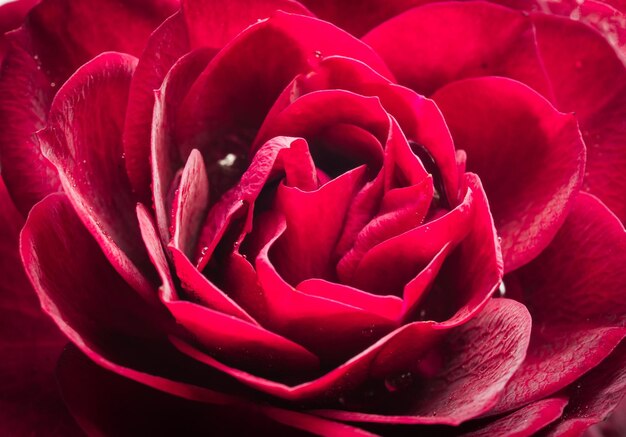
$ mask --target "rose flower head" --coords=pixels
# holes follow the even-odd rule
[[[626,19],[621,2],[469,1],[465,2],[286,0],[90,0],[20,0],[0,6],[0,89],[1,303],[0,430],[3,435],[324,435],[569,436],[620,433],[620,402],[626,390],[626,178]]]

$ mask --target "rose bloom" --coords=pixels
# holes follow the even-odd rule
[[[421,0],[314,1],[270,0],[21,0],[0,7],[0,135],[1,203],[0,434],[5,435],[380,435],[563,436],[619,434],[624,417],[616,411],[626,387],[626,178],[626,5],[621,1],[570,1],[432,2]]]

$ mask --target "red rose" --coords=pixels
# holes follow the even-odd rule
[[[95,1],[43,0],[27,14],[20,28],[4,34],[0,80],[0,148],[2,212],[2,386],[0,425],[5,434],[80,434],[75,422],[89,435],[255,434],[392,435],[409,432],[457,435],[579,435],[613,411],[625,392],[626,237],[622,221],[626,220],[626,69],[621,59],[626,19],[616,8],[600,3],[523,4],[396,2],[368,1],[350,6],[328,1],[298,3],[290,0],[182,1],[179,9],[175,0]],[[20,21],[4,12],[0,11],[7,29]],[[20,18],[34,1],[14,10]]]

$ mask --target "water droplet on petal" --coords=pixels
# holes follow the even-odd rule
[[[54,88],[56,87],[56,83],[55,82],[51,82],[50,85],[53,89]]]
[[[314,52],[314,56],[317,58],[321,58],[322,56],[322,55],[321,51],[317,50]]]
[[[499,286],[498,289],[498,297],[505,297],[506,293],[506,287],[504,283],[504,281],[502,281]]]

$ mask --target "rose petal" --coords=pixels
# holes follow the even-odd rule
[[[280,184],[276,191],[273,210],[284,215],[286,222],[286,230],[272,248],[271,259],[276,268],[287,281],[293,285],[310,278],[333,279],[336,275],[335,271],[336,261],[332,255],[343,226],[344,218],[354,196],[362,186],[366,167],[362,166],[343,174],[314,191],[306,191]],[[310,231],[316,229],[315,234]]]
[[[150,147],[151,129],[155,99],[154,90],[160,88],[168,72],[177,61],[190,50],[190,45],[186,27],[182,13],[178,12],[167,19],[151,34],[146,43],[146,47],[141,56],[131,82],[123,136],[124,152],[126,156],[125,164],[129,179],[136,195],[143,202],[148,204],[151,198],[150,181]]]
[[[574,116],[558,113],[546,100],[524,85],[509,79],[491,77],[457,81],[438,90],[433,97],[442,111],[454,138],[456,146],[467,153],[467,169],[480,175],[484,184],[499,234],[502,238],[502,249],[506,271],[512,271],[537,256],[549,243],[561,225],[581,185],[585,161],[585,150]]]
[[[270,256],[270,250],[276,245],[276,241],[284,236],[287,226],[285,218],[277,214],[268,213],[255,225],[264,235],[259,238],[265,243],[256,259],[256,267],[261,291],[264,295],[266,308],[268,313],[266,323],[269,328],[307,347],[322,359],[331,362],[356,353],[396,327],[395,321],[386,319],[362,309],[349,306],[334,300],[306,294],[294,288],[276,271]]]
[[[412,7],[425,3],[425,0],[397,0],[393,1],[385,0],[368,0],[355,2],[351,1],[338,2],[327,0],[303,0],[302,3],[313,11],[314,14],[324,20],[329,21],[346,30],[358,37],[364,35],[368,30],[385,21]]]
[[[623,200],[626,195],[626,177],[620,169],[626,164],[626,152],[622,146],[626,137],[626,127],[621,122],[626,114],[626,68],[608,42],[594,30],[583,24],[564,18],[534,14],[533,21],[536,29],[538,45],[546,71],[551,80],[555,96],[555,106],[562,111],[575,111],[587,148],[587,163],[585,175],[584,189],[600,198],[622,221],[626,223],[626,207]]]
[[[520,298],[530,309],[533,319],[533,332],[527,358],[507,387],[504,395],[494,412],[504,411],[551,394],[571,383],[585,373],[599,364],[619,343],[626,334],[626,300],[623,293],[626,284],[623,269],[626,258],[626,234],[619,220],[602,204],[595,198],[586,194],[580,194],[563,226],[553,241],[536,260],[526,266],[510,279],[511,284],[518,280],[522,291]]]
[[[58,393],[54,373],[57,358],[67,343],[67,339],[62,335],[41,309],[34,292],[26,276],[19,256],[18,243],[19,232],[23,223],[23,219],[13,204],[0,177],[0,278],[0,312],[2,319],[0,326],[0,353],[3,358],[0,362],[0,433],[7,435],[21,435],[44,434],[59,436],[75,436],[81,435],[68,414]]]
[[[175,394],[169,394],[119,376],[96,365],[73,347],[64,352],[58,370],[58,376],[64,397],[83,429],[91,435],[131,435],[146,434],[158,436],[166,436],[183,432],[187,435],[244,435],[255,434],[288,436],[301,434],[294,431],[299,430],[322,435],[370,436],[370,434],[353,427],[304,414],[267,406],[261,406],[243,402],[236,406],[208,405],[200,401],[188,400]]]
[[[172,131],[175,125],[176,110],[188,92],[191,85],[213,56],[213,51],[206,49],[198,49],[179,59],[172,67],[163,81],[161,88],[155,92],[154,109],[151,125],[149,160],[150,170],[139,170],[139,166],[145,166],[147,157],[140,147],[134,149],[133,154],[137,154],[134,159],[138,165],[131,174],[136,187],[140,186],[141,172],[148,174],[151,172],[152,180],[152,193],[157,224],[163,242],[168,243],[170,239],[170,218],[171,206],[168,201],[168,196],[177,172],[182,167],[191,150],[181,150],[174,141]]]
[[[562,436],[560,437],[580,435],[591,425],[605,420],[614,409],[616,414],[624,414],[616,410],[626,393],[626,346],[623,342],[614,352],[599,365],[566,390],[571,397],[571,401],[565,411],[562,421],[552,428],[547,435],[551,437]],[[606,432],[610,435],[610,428],[607,423]]]
[[[495,403],[506,383],[523,361],[530,334],[531,320],[525,307],[511,300],[492,300],[478,316],[467,323],[454,329],[445,340],[443,365],[432,378],[419,379],[410,387],[394,388],[386,398],[385,413],[368,413],[334,410],[319,410],[314,413],[340,420],[397,424],[442,424],[457,425],[486,411]],[[385,350],[379,353],[379,361],[384,357],[392,362],[394,353],[402,353],[400,348],[387,346]],[[407,390],[409,395],[398,394],[399,398],[394,402],[396,390]]]
[[[396,119],[407,139],[425,148],[438,169],[437,176],[441,178],[442,185],[437,187],[453,207],[458,203],[458,176],[455,164],[453,142],[440,111],[433,102],[404,87],[395,85],[363,63],[354,59],[338,56],[331,56],[323,59],[307,73],[297,76],[277,99],[265,120],[266,125],[295,100],[311,92],[323,90],[347,90],[361,95],[378,97],[385,110]]]
[[[445,2],[412,9],[389,20],[374,29],[363,38],[384,60],[400,83],[428,96],[445,84],[462,78],[493,75],[509,77],[528,84],[545,96],[550,97],[550,85],[542,68],[541,60],[538,54],[531,19],[516,11],[486,2]]]
[[[60,190],[60,182],[55,168],[41,153],[39,145],[32,137],[35,132],[45,127],[47,113],[53,97],[55,90],[37,62],[29,53],[30,42],[23,31],[15,31],[6,37],[8,48],[0,73],[0,129],[2,133],[0,140],[0,163],[4,180],[13,200],[21,212],[26,215],[32,206],[49,194]]]
[[[94,0],[88,4],[69,0],[43,0],[29,14],[24,28],[33,40],[33,55],[37,55],[48,78],[59,85],[79,67],[95,56],[106,51],[118,51],[137,56],[143,51],[145,43],[152,31],[178,7],[178,0],[160,0],[156,1],[134,0],[123,2],[112,0]]]
[[[272,104],[283,89],[295,75],[308,69],[310,64],[318,59],[316,53],[330,54],[344,54],[364,61],[383,74],[387,73],[387,69],[369,47],[330,24],[308,17],[278,12],[268,20],[255,24],[240,34],[226,49],[221,51],[197,80],[180,110],[179,119],[185,123],[177,128],[177,142],[184,147],[192,145],[202,151],[207,162],[215,162],[228,153],[247,154],[249,145],[247,137],[258,129]]]
[[[278,10],[290,13],[304,15],[311,15],[309,11],[298,2],[290,0],[241,0],[231,1],[225,4],[217,4],[208,0],[182,0],[182,8],[190,37],[191,42],[193,47],[204,46],[220,48],[226,45],[242,31],[252,24],[269,17]]]
[[[54,163],[58,170],[65,192],[87,227],[93,234],[114,267],[147,301],[154,301],[156,296],[148,278],[153,273],[140,237],[135,210],[135,205],[124,169],[121,136],[130,80],[136,61],[132,56],[106,52],[79,69],[58,92],[52,104],[47,129],[38,133],[44,155]]]
[[[209,203],[209,184],[203,160],[199,151],[194,149],[188,158],[175,199],[172,215],[172,224],[174,231],[172,238],[172,245],[189,257],[193,256],[201,226],[205,218]]]
[[[465,437],[485,437],[497,435],[505,435],[511,437],[529,437],[533,435],[561,417],[568,401],[562,398],[551,398],[538,401],[522,408],[515,412],[489,423],[477,430],[461,434]]]

